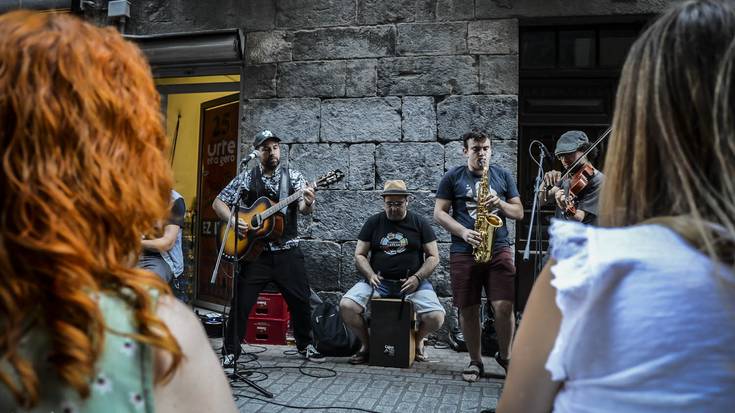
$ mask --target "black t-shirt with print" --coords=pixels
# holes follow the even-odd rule
[[[481,175],[475,175],[464,165],[453,168],[447,172],[441,180],[436,194],[436,198],[452,201],[452,217],[459,223],[467,228],[474,229],[476,217],[477,201],[476,197],[481,179]],[[511,199],[520,196],[517,187],[515,180],[509,171],[495,165],[490,165],[488,176],[489,188],[494,190],[499,198],[506,202]],[[504,225],[495,231],[493,245],[495,249],[511,245],[508,235],[506,217],[499,213]],[[472,252],[472,246],[459,237],[451,235],[452,243],[450,249],[450,253],[465,253]]]
[[[428,222],[420,216],[408,211],[406,217],[400,221],[390,221],[384,212],[373,215],[364,224],[358,236],[359,240],[370,243],[370,264],[374,271],[387,279],[398,280],[414,273],[420,268],[424,261],[423,245],[436,240],[436,236]]]

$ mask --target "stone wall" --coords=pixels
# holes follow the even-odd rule
[[[554,1],[517,0],[223,0],[213,4],[192,0],[143,1],[134,6],[128,28],[135,34],[162,33],[240,27],[247,31],[242,126],[247,141],[259,130],[268,128],[284,139],[284,148],[291,166],[303,170],[310,179],[336,167],[346,172],[347,178],[330,189],[319,192],[316,212],[300,223],[310,282],[325,297],[335,301],[358,279],[353,254],[358,230],[369,215],[381,211],[380,190],[386,179],[404,179],[414,195],[409,208],[431,219],[436,186],[447,168],[464,163],[460,135],[474,126],[485,129],[492,137],[494,161],[516,174],[518,114],[518,17],[652,13],[664,8],[666,0],[599,0]],[[440,297],[449,297],[448,256],[449,234],[436,226],[442,260],[432,279]]]
[[[402,19],[392,13],[394,2],[331,1],[320,13],[311,13],[315,5],[308,2],[277,2],[275,30],[247,32],[246,70],[257,75],[245,79],[246,99],[242,124],[246,138],[267,127],[283,138],[289,147],[289,162],[312,178],[337,167],[348,174],[344,181],[318,194],[317,211],[301,224],[302,234],[309,239],[303,244],[311,285],[325,298],[335,301],[359,279],[353,257],[357,234],[366,218],[382,209],[380,191],[386,179],[404,179],[414,195],[409,208],[431,220],[436,188],[446,169],[464,163],[459,137],[474,125],[489,131],[493,140],[496,160],[512,171],[516,171],[518,26],[515,19],[473,21],[474,14],[457,14],[459,21],[435,21],[427,9],[426,19]],[[435,225],[443,261],[431,278],[440,297],[450,297],[448,266],[449,233]],[[344,13],[344,7],[355,7],[355,13]]]

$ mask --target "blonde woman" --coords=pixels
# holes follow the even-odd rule
[[[623,69],[617,97],[612,134],[605,164],[607,177],[602,189],[598,229],[556,220],[550,230],[553,255],[533,289],[514,347],[514,355],[498,412],[731,412],[735,403],[735,217],[735,3],[724,0],[681,1],[652,24],[633,45]]]

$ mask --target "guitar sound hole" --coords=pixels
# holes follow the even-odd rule
[[[255,228],[259,226],[259,222],[258,221],[257,216],[253,216],[251,220],[251,222],[250,226]]]

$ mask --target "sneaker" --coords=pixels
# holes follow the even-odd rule
[[[297,352],[309,361],[317,363],[321,363],[327,360],[326,359],[325,356],[320,353],[311,343],[306,348],[299,350]]]
[[[233,354],[227,354],[222,357],[222,367],[225,368],[233,368],[236,361],[235,355]]]
[[[495,356],[494,357],[495,361],[503,368],[507,375],[507,370],[510,360],[502,357],[499,352],[496,352]]]

